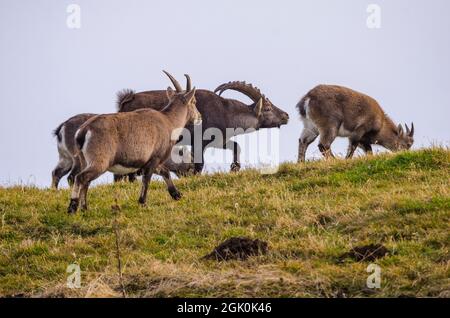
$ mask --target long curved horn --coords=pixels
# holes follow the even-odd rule
[[[189,92],[191,89],[191,80],[189,75],[188,74],[184,74],[187,80],[186,87],[186,92]]]
[[[173,84],[177,93],[183,92],[182,91],[182,90],[181,86],[177,80],[169,73],[167,71],[163,70],[163,71],[169,78]]]
[[[414,133],[414,124],[412,121],[411,126],[411,127],[409,135],[411,137],[413,137]]]
[[[244,82],[237,81],[233,81],[219,86],[214,90],[214,93],[220,92],[219,93],[218,95],[221,95],[224,91],[229,89],[237,91],[241,93],[242,93],[248,97],[254,102],[258,102],[261,98],[265,99],[265,97],[258,88],[253,86],[252,84],[248,84]]]

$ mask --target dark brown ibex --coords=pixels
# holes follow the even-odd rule
[[[70,118],[61,124],[55,129],[54,134],[57,139],[57,147],[59,155],[59,160],[57,165],[52,172],[52,187],[57,188],[62,177],[69,173],[68,180],[69,185],[73,185],[75,175],[80,172],[80,164],[76,157],[77,148],[75,142],[75,133],[87,120],[98,115],[96,114],[80,114]],[[179,177],[193,174],[194,170],[194,165],[192,155],[187,147],[175,146],[172,151],[173,155],[171,155],[164,165],[169,171],[173,172]],[[181,158],[180,162],[176,162],[171,158]],[[116,181],[121,177],[122,176],[116,175]],[[134,181],[133,179],[129,181]]]
[[[231,171],[238,171],[240,168],[240,146],[229,138],[239,134],[245,133],[253,129],[257,130],[263,128],[272,128],[287,124],[289,117],[287,113],[273,105],[271,101],[263,95],[259,89],[251,85],[244,82],[229,82],[218,87],[214,92],[219,92],[219,95],[207,90],[197,90],[195,97],[197,101],[197,108],[202,116],[201,135],[203,136],[206,130],[213,128],[219,130],[224,138],[221,143],[204,140],[194,143],[194,137],[188,143],[192,148],[195,154],[195,172],[198,173],[202,171],[204,164],[204,159],[203,154],[207,147],[211,147],[225,149],[229,149],[233,151],[233,162],[231,166]],[[162,109],[167,102],[167,98],[164,91],[150,91],[135,93],[131,90],[126,90],[119,93],[117,105],[119,112],[126,112],[144,108]],[[225,90],[234,90],[242,93],[249,97],[253,102],[250,106],[236,100],[224,98],[220,96]],[[192,137],[194,135],[194,130],[193,126],[188,126]],[[235,129],[233,135],[227,132],[227,128]],[[181,87],[172,79],[175,86]]]
[[[371,144],[378,144],[392,151],[408,149],[414,144],[414,124],[411,124],[411,128],[405,125],[406,132],[401,125],[396,125],[384,112],[375,99],[345,87],[328,85],[319,85],[306,94],[297,105],[304,127],[299,141],[298,162],[304,162],[307,148],[320,134],[319,150],[326,157],[333,156],[330,147],[336,137],[348,137],[350,142],[346,158],[351,158],[359,145],[367,154],[372,152]]]
[[[174,145],[187,123],[197,124],[201,123],[201,116],[195,105],[195,88],[191,89],[190,78],[186,75],[188,80],[186,91],[181,91],[178,86],[175,93],[170,87],[167,89],[168,103],[166,107],[160,111],[152,109],[144,109],[132,112],[100,115],[91,118],[80,127],[76,133],[75,140],[79,151],[77,155],[81,163],[82,171],[76,175],[68,211],[70,213],[75,213],[80,203],[83,210],[87,208],[87,193],[90,182],[107,171],[119,174],[133,173],[139,170],[143,170],[142,187],[138,203],[145,204],[147,195],[148,185],[155,170],[168,159]],[[171,196],[175,199],[181,198],[181,194],[176,188],[171,179],[170,172],[163,168],[159,173],[164,178]]]

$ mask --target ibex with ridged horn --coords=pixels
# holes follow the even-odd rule
[[[120,174],[135,172],[139,170],[143,171],[142,185],[139,203],[145,205],[148,187],[152,175],[158,167],[168,159],[173,147],[187,123],[197,124],[201,123],[201,116],[195,105],[195,88],[191,89],[190,77],[186,75],[187,79],[186,91],[182,91],[178,86],[174,92],[169,86],[166,92],[168,101],[167,105],[160,112],[153,109],[146,109],[125,113],[119,113],[100,115],[91,118],[80,127],[76,133],[75,139],[78,150],[77,155],[81,163],[82,171],[76,175],[68,210],[69,214],[76,212],[80,203],[83,210],[87,208],[87,194],[89,183],[107,171]],[[170,172],[162,167],[159,173],[163,177],[172,198],[177,200],[181,198],[181,194],[176,188],[171,179]],[[171,74],[165,73],[171,78]]]
[[[405,150],[410,148],[414,142],[414,124],[412,123],[410,128],[405,124],[406,131],[401,125],[396,125],[385,113],[376,100],[366,95],[344,87],[328,85],[319,85],[306,94],[296,106],[304,125],[303,131],[299,140],[298,161],[303,162],[305,158],[307,147],[320,135],[319,149],[325,157],[333,157],[330,146],[336,137],[348,137],[350,142],[346,158],[351,158],[359,145],[366,153],[372,153],[372,144],[378,144],[392,151]]]
[[[238,171],[240,168],[240,146],[229,138],[247,132],[252,129],[257,130],[264,128],[272,128],[281,126],[287,124],[289,117],[287,113],[273,105],[271,101],[263,95],[259,89],[247,83],[234,81],[221,85],[213,92],[206,90],[197,90],[195,95],[197,103],[196,106],[202,116],[203,121],[201,126],[201,130],[202,137],[208,128],[214,128],[219,130],[225,138],[220,142],[212,142],[208,140],[203,140],[199,143],[194,142],[194,137],[189,142],[195,154],[195,172],[198,173],[202,171],[204,164],[204,151],[209,147],[224,149],[229,149],[233,151],[233,162],[231,165],[231,171]],[[119,93],[117,105],[119,112],[126,112],[144,108],[150,108],[161,109],[167,101],[164,91],[148,91],[136,93],[130,90],[126,90]],[[234,90],[242,93],[249,97],[253,103],[249,105],[234,99],[224,98],[220,96],[225,90]],[[235,135],[227,134],[227,128],[234,128]],[[190,130],[191,136],[194,136],[194,129],[192,125],[186,127]]]

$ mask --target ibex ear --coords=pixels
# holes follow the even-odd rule
[[[262,113],[263,105],[263,100],[264,99],[260,98],[256,105],[254,109],[256,116],[256,117],[260,117]]]
[[[402,126],[401,125],[400,123],[397,128],[397,133],[399,136],[403,135],[403,133],[404,131]]]
[[[166,91],[166,94],[169,100],[172,100],[176,93],[171,87],[168,87]]]
[[[186,101],[186,103],[190,103],[192,99],[193,98],[194,98],[196,92],[196,88],[194,87],[193,89],[186,93],[185,93],[184,97]]]

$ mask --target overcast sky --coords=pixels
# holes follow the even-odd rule
[[[377,99],[388,114],[397,122],[416,122],[416,147],[428,146],[432,143],[447,144],[450,140],[448,124],[450,116],[450,0],[370,0],[352,0],[264,1],[258,0],[204,1],[70,0],[0,0],[0,97],[0,185],[24,184],[49,185],[51,172],[58,160],[55,140],[51,134],[52,130],[68,117],[83,112],[106,113],[115,112],[115,94],[120,89],[131,88],[137,91],[166,88],[169,83],[160,71],[165,68],[182,81],[183,73],[189,73],[198,88],[212,89],[229,80],[245,80],[258,86],[275,104],[290,114],[290,123],[280,129],[280,161],[296,161],[298,139],[302,127],[294,106],[308,90],[321,83],[344,85],[368,94]],[[367,8],[373,2],[381,7],[381,29],[367,27]],[[67,26],[67,7],[77,3],[81,9],[81,29],[72,29]],[[333,145],[336,152],[345,152],[347,140],[339,140]],[[307,157],[318,156],[317,141],[310,147]],[[225,93],[247,101],[242,95]],[[243,149],[244,156],[253,149]]]

